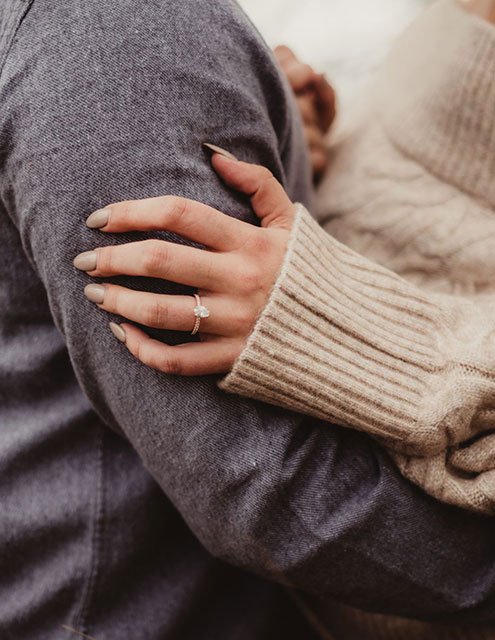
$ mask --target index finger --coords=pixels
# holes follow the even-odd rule
[[[163,230],[172,232],[213,249],[224,251],[233,250],[245,243],[252,231],[251,225],[230,217],[211,207],[189,199],[169,195],[160,197],[115,203],[95,212],[89,216],[86,222],[88,227],[111,233],[134,231],[150,231]]]

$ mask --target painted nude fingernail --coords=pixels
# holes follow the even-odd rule
[[[86,223],[87,227],[94,229],[99,229],[105,227],[108,223],[110,216],[110,208],[104,208],[98,210],[94,212],[87,218]]]
[[[95,284],[90,284],[85,287],[84,292],[87,299],[96,304],[101,304],[104,302],[105,292],[105,287],[101,285]]]
[[[113,322],[110,322],[109,325],[110,329],[115,337],[121,342],[124,343],[126,342],[126,334],[123,328],[119,325]]]
[[[80,253],[74,260],[73,263],[76,268],[82,271],[89,272],[95,270],[97,265],[97,256],[96,252],[92,251]]]
[[[207,148],[213,152],[221,155],[226,158],[237,161],[238,159],[231,153],[215,145],[208,143],[203,143],[203,146]]]

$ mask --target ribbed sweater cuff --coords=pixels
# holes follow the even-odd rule
[[[446,327],[456,321],[430,298],[396,275],[360,256],[325,233],[302,206],[299,207],[284,264],[269,301],[257,323],[245,349],[236,362],[231,373],[220,383],[222,389],[372,433],[403,451],[437,451],[446,445],[445,436],[438,427],[446,406],[451,393],[444,377],[436,395],[438,372],[446,371],[447,358],[439,352],[438,342]],[[433,404],[424,400],[435,396]],[[452,342],[447,331],[446,344]]]

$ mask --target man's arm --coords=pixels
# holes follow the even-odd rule
[[[294,187],[290,118],[277,74],[263,45],[228,0],[164,2],[35,0],[15,39],[0,80],[2,155],[0,193],[21,235],[26,252],[46,288],[54,319],[65,337],[78,379],[98,412],[109,425],[124,432],[162,488],[206,547],[221,558],[321,596],[332,596],[366,608],[415,616],[495,617],[495,523],[437,504],[402,479],[384,452],[364,436],[335,427],[329,428],[282,411],[219,392],[213,379],[180,379],[161,375],[140,365],[110,336],[106,316],[83,298],[87,278],[72,269],[73,256],[103,240],[85,227],[87,214],[108,202],[173,193],[197,199],[250,220],[248,206],[225,190],[213,173],[201,148],[202,141],[216,142],[247,159],[269,166],[285,185]],[[175,285],[147,284],[164,292],[178,291]],[[107,238],[106,242],[119,242],[126,238]]]

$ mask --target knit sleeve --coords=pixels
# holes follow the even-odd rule
[[[493,305],[476,305],[470,301],[425,293],[390,271],[368,260],[337,241],[320,228],[303,207],[299,206],[284,265],[268,302],[257,323],[245,349],[229,374],[219,385],[226,391],[244,395],[372,434],[394,451],[403,471],[419,484],[424,484],[429,466],[423,460],[440,460],[447,466],[446,454],[487,428],[487,417],[495,407],[495,316]],[[448,501],[464,504],[464,499],[448,499],[443,480],[434,494]],[[411,460],[423,459],[421,472],[411,472]]]

